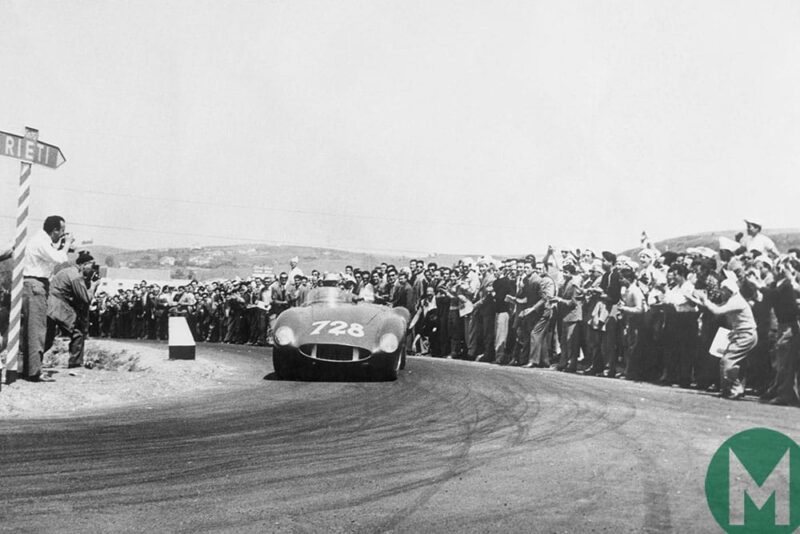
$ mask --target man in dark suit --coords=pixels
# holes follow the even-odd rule
[[[70,336],[69,350],[70,354],[68,368],[79,367],[83,365],[84,343],[88,327],[89,308],[100,277],[94,277],[94,263],[93,258],[87,251],[80,251],[75,264],[61,270],[53,277],[50,287],[47,310],[47,333],[45,347],[45,351],[51,347],[56,334],[56,330],[60,328]]]
[[[393,307],[405,307],[409,312],[412,317],[416,310],[414,308],[416,305],[414,295],[414,290],[408,280],[408,274],[404,271],[399,271],[398,276],[397,284],[393,289],[391,296],[391,303]]]
[[[620,329],[618,305],[620,301],[622,287],[619,272],[615,269],[616,255],[608,251],[602,251],[602,267],[604,272],[599,286],[602,292],[601,298],[608,312],[604,330],[601,335],[601,350],[605,366],[604,376],[612,378],[616,377],[616,368],[618,360]]]

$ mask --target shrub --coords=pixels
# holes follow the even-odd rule
[[[145,370],[139,366],[139,355],[132,354],[125,350],[118,351],[112,351],[101,348],[86,349],[84,356],[84,366],[90,369],[94,368],[97,369],[133,372]]]
[[[146,370],[139,366],[140,357],[125,350],[114,351],[103,348],[86,347],[84,355],[84,367],[90,369],[133,372]],[[53,347],[44,355],[43,366],[47,368],[66,368],[69,361],[69,338],[57,337],[54,341]]]

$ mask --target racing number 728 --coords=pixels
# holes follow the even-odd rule
[[[364,337],[364,326],[358,323],[349,323],[342,321],[326,321],[316,321],[311,324],[316,327],[311,331],[309,335],[319,335],[326,326],[328,327],[327,333],[335,336],[346,334],[353,337]]]

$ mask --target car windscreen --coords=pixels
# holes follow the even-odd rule
[[[345,292],[336,287],[318,287],[311,290],[307,296],[305,303],[305,305],[332,303],[352,303],[352,294],[348,292]]]

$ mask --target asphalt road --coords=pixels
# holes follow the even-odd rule
[[[198,351],[237,364],[242,373],[214,394],[67,419],[0,421],[0,530],[17,532],[216,531],[259,532],[720,532],[707,509],[703,489],[706,468],[715,449],[735,432],[763,425],[797,438],[800,410],[724,400],[696,392],[613,380],[463,362],[413,358],[396,383],[313,383],[272,381],[269,350],[205,344]]]

